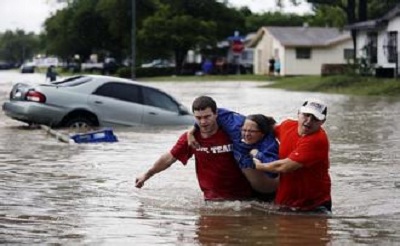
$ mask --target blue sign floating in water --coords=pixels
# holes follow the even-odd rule
[[[108,128],[100,130],[86,133],[82,133],[76,134],[70,137],[70,138],[74,140],[75,143],[90,143],[109,142],[117,142],[118,140],[116,136],[114,134],[112,129]]]

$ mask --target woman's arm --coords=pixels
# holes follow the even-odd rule
[[[222,108],[217,108],[217,123],[228,135],[233,144],[241,143],[241,127],[245,120],[245,116],[230,110]],[[198,125],[196,124],[190,128],[187,133],[187,137],[189,146],[196,148],[200,147],[194,136],[194,132],[198,130]]]
[[[250,153],[254,158],[258,159],[262,162],[264,163],[268,163],[279,159],[279,154],[278,156],[279,149],[279,145],[277,141],[272,133],[271,132],[268,136],[264,137],[264,138],[261,143],[257,145],[257,149],[254,149],[250,151]]]
[[[252,157],[253,166],[251,167],[255,168],[254,158],[260,160],[263,164],[269,165],[269,163],[273,162],[279,159],[278,152],[279,145],[274,136],[271,132],[269,135],[265,137],[261,143],[257,147],[257,149],[251,149],[250,154],[253,158]],[[278,176],[278,174],[273,172],[266,171],[266,172],[270,177],[274,178]]]
[[[217,111],[217,122],[220,127],[228,134],[233,144],[236,144],[241,142],[241,128],[245,120],[245,116],[233,111],[223,108],[218,108]]]

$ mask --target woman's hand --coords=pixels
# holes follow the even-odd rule
[[[257,149],[253,149],[250,151],[250,155],[253,157],[255,157],[257,155],[258,151]]]
[[[187,137],[188,145],[193,148],[196,149],[201,147],[199,143],[196,139],[194,135],[195,130],[196,131],[195,127],[191,127],[187,133]]]

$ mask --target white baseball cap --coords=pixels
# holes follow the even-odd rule
[[[299,111],[301,113],[305,113],[314,115],[318,120],[324,120],[326,119],[327,111],[327,105],[322,101],[318,99],[309,99],[304,102]]]

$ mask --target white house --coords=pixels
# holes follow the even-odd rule
[[[250,44],[250,47],[254,47],[254,74],[267,74],[269,65],[268,60],[272,58],[279,60],[281,69],[280,70],[280,75],[321,75],[321,68],[323,64],[346,64],[348,59],[351,59],[353,55],[353,46],[351,37],[348,31],[343,32],[336,28],[332,28],[310,27],[306,26],[300,27],[261,27]]]
[[[400,31],[400,4],[397,4],[396,6],[382,17],[374,20],[356,23],[347,27],[348,29],[356,31],[356,42],[357,58],[364,58],[376,71],[377,76],[393,77],[399,75],[398,63],[399,41],[398,34]],[[397,73],[393,72],[397,71]]]

